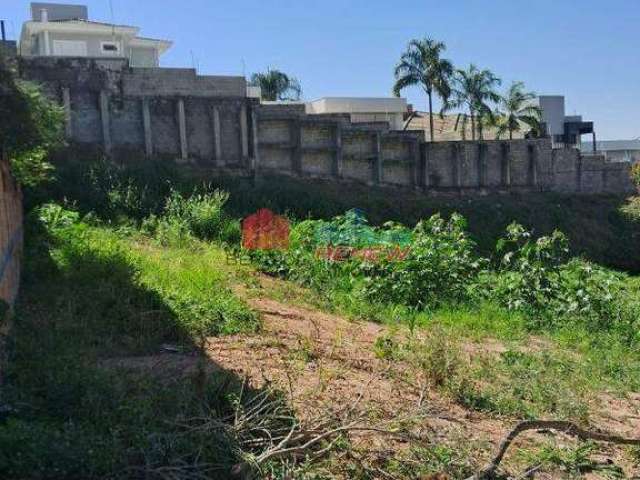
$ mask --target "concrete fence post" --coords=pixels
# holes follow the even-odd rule
[[[376,132],[374,136],[374,156],[373,173],[373,183],[378,184],[382,183],[383,179],[383,155],[381,141],[381,132]]]
[[[104,90],[100,90],[100,109],[101,121],[103,137],[103,144],[106,155],[110,154],[112,147],[110,124],[109,99],[107,92]]]
[[[289,122],[289,135],[291,147],[291,168],[294,174],[301,175],[302,171],[301,127],[300,122],[296,117]]]
[[[582,192],[582,172],[583,168],[582,161],[582,155],[578,153],[578,156],[576,160],[576,191],[578,192]]]
[[[213,130],[214,152],[214,159],[215,163],[218,167],[222,166],[222,155],[221,132],[220,115],[219,108],[214,105],[211,110],[212,116]]]
[[[486,152],[487,146],[483,142],[478,143],[477,160],[478,184],[481,188],[486,186]]]
[[[455,187],[460,189],[462,186],[462,168],[460,152],[460,146],[456,143],[451,143],[451,156],[452,176]]]
[[[531,144],[528,144],[527,147],[529,166],[529,185],[533,187],[537,187],[538,183],[538,175],[537,154],[535,146]]]
[[[421,161],[422,159],[420,145],[418,139],[413,139],[410,143],[411,164],[410,167],[410,180],[412,188],[416,189],[421,183],[421,177],[420,173],[421,167]]]
[[[63,87],[62,90],[63,105],[64,109],[65,121],[65,135],[67,139],[71,139],[73,134],[72,128],[71,109],[70,89],[67,87]]]
[[[179,98],[177,102],[178,118],[179,131],[180,149],[180,159],[184,161],[188,160],[188,148],[186,126],[186,121],[184,99]]]
[[[335,150],[333,170],[333,176],[338,179],[342,178],[343,166],[343,157],[342,134],[342,125],[338,122],[335,127],[334,132],[335,137],[334,142]]]
[[[501,175],[502,185],[506,187],[511,187],[511,154],[510,145],[507,143],[501,143]]]
[[[431,149],[432,145],[431,142],[420,142],[420,158],[422,165],[421,175],[422,177],[422,185],[425,189],[429,189],[431,185],[430,178],[430,161]]]
[[[151,123],[150,106],[150,101],[146,96],[142,100],[143,127],[144,131],[145,153],[148,158],[152,158],[153,154],[152,131]]]
[[[251,167],[254,173],[254,177],[258,176],[259,167],[260,169],[259,139],[258,129],[259,127],[258,116],[258,111],[254,108],[251,112],[251,119],[252,141],[253,152],[252,159],[252,163]]]
[[[248,134],[248,128],[247,107],[245,103],[243,103],[240,109],[240,124],[241,146],[242,163],[246,166],[248,159],[249,155]]]

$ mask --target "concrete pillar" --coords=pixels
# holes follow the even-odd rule
[[[148,158],[152,157],[153,155],[152,132],[149,99],[145,97],[142,100],[142,105],[143,127],[144,131],[145,153]]]
[[[52,54],[50,38],[49,32],[50,31],[46,30],[43,32],[44,44],[44,55],[47,56],[51,56]]]
[[[510,187],[511,185],[511,158],[510,145],[507,143],[501,143],[501,167],[502,173],[501,177],[503,186]]]
[[[582,189],[582,155],[579,154],[576,160],[576,191],[581,193]]]
[[[538,172],[537,157],[536,150],[534,145],[529,144],[527,147],[529,166],[529,185],[533,187],[538,187]]]
[[[247,108],[245,104],[242,104],[240,111],[240,122],[241,144],[241,148],[242,162],[246,165],[247,160],[249,155],[248,136],[248,127]]]
[[[101,119],[103,138],[103,144],[105,153],[110,154],[112,146],[110,127],[109,97],[105,90],[100,90],[100,109]]]
[[[71,114],[71,110],[70,89],[67,87],[63,87],[62,90],[63,103],[65,118],[65,135],[68,139],[72,138],[73,133],[72,131]]]
[[[476,159],[478,171],[478,187],[484,187],[485,183],[484,176],[484,150],[485,146],[483,142],[478,142],[478,156]]]
[[[422,186],[427,190],[430,186],[430,159],[432,143],[428,142],[429,143],[421,143],[422,178]]]
[[[292,119],[289,123],[289,134],[291,146],[291,168],[294,173],[298,175],[302,174],[302,161],[301,138],[301,122],[297,119]]]
[[[380,184],[383,180],[383,155],[381,141],[381,133],[376,131],[374,138],[374,154],[373,177],[373,184]]]
[[[454,185],[458,188],[462,188],[462,163],[460,153],[460,146],[455,143],[451,143],[451,160],[453,176]]]
[[[178,120],[179,129],[180,149],[180,160],[188,160],[188,149],[186,127],[186,121],[184,99],[180,98],[177,102]]]
[[[221,129],[219,108],[217,106],[213,106],[212,109],[213,135],[214,142],[214,146],[215,162],[217,166],[222,166],[222,154],[221,133]]]
[[[410,179],[412,188],[417,188],[420,184],[420,180],[419,176],[421,161],[422,156],[421,155],[420,142],[415,138],[410,144],[411,162],[411,177]]]
[[[254,172],[254,176],[256,176],[259,169],[260,160],[259,147],[259,139],[258,130],[259,126],[258,119],[258,113],[256,109],[253,109],[251,113],[251,120],[252,142],[253,151],[252,152],[252,163],[251,167]]]
[[[478,143],[477,161],[478,181],[478,186],[483,188],[486,184],[486,170],[485,166],[486,148],[486,144],[482,143]]]
[[[335,127],[334,136],[335,134],[335,152],[333,169],[333,173],[334,177],[338,178],[342,178],[343,170],[343,157],[342,134],[342,125],[338,122]]]

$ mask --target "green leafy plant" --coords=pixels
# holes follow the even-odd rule
[[[383,257],[377,262],[364,261],[359,270],[364,278],[363,288],[366,296],[377,301],[398,303],[421,309],[434,307],[447,303],[454,303],[462,301],[466,298],[468,288],[474,281],[484,263],[474,252],[474,245],[465,232],[465,219],[455,213],[447,222],[438,215],[432,216],[429,220],[419,223],[413,231],[413,241],[401,256]]]
[[[15,178],[23,186],[33,187],[49,179],[52,171],[52,166],[45,160],[49,151],[62,143],[63,135],[63,110],[47,98],[35,84],[18,80],[5,59],[0,54],[0,116],[3,120],[0,124],[0,155],[2,159],[8,158]]]
[[[79,213],[71,210],[66,209],[61,205],[54,203],[48,203],[39,207],[35,212],[39,221],[48,229],[52,231],[59,230],[59,229],[69,227],[79,221]]]
[[[533,241],[531,233],[518,224],[512,223],[507,228],[506,236],[498,241],[496,251],[500,256],[500,274],[497,278],[498,282],[494,290],[501,301],[510,309],[528,309],[537,314],[545,313],[549,301],[560,292],[560,268],[568,255],[568,241],[562,232],[556,231],[550,236],[545,236]]]
[[[635,184],[638,189],[640,189],[640,162],[635,162],[631,167],[630,172],[630,176],[633,183]]]

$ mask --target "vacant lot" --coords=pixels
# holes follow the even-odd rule
[[[219,244],[237,239],[235,221],[221,213],[224,199],[204,196],[185,203],[175,197],[173,207],[142,224],[107,223],[92,215],[83,219],[76,213],[51,204],[36,210],[29,217],[25,280],[16,315],[15,337],[6,398],[12,409],[0,429],[0,470],[6,478],[225,478],[251,474],[274,478],[421,478],[439,474],[461,479],[481,469],[502,436],[521,418],[569,419],[583,426],[629,437],[640,437],[640,361],[636,341],[606,323],[598,327],[567,315],[567,326],[536,322],[528,311],[507,308],[491,298],[482,301],[438,302],[415,309],[388,299],[381,303],[357,293],[347,276],[318,271],[307,277],[294,274],[293,263],[286,263],[287,273],[277,267],[283,258],[249,258]],[[638,449],[604,443],[582,442],[561,434],[536,432],[520,436],[501,465],[501,472],[515,477],[532,469],[539,478],[635,476],[640,472]],[[632,294],[638,290],[637,280],[620,277]],[[257,268],[276,267],[277,277],[257,273]],[[294,450],[278,447],[288,437]]]

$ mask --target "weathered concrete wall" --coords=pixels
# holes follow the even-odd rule
[[[583,156],[575,149],[552,150],[549,139],[501,141],[459,141],[426,143],[423,136],[414,132],[390,131],[386,124],[352,124],[347,114],[306,115],[303,104],[261,104],[245,96],[246,84],[242,77],[197,76],[194,69],[159,69],[129,68],[125,60],[39,58],[21,60],[22,76],[43,83],[47,92],[61,101],[67,113],[67,135],[70,141],[101,146],[106,154],[120,159],[165,157],[197,164],[204,168],[241,169],[244,173],[257,176],[262,172],[333,179],[340,182],[357,182],[374,185],[385,185],[436,193],[471,194],[517,191],[523,192],[556,191],[573,193],[628,192],[633,190],[626,164],[607,164],[601,156]]]
[[[20,283],[23,242],[22,194],[10,171],[9,160],[0,157],[0,298],[2,302],[0,310],[0,386],[3,381],[7,353],[6,340],[10,332],[12,324],[11,311],[17,296]]]

